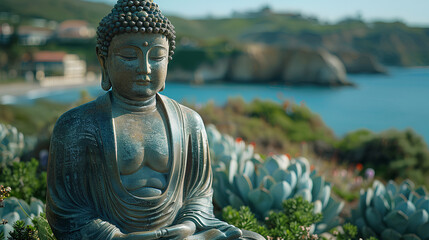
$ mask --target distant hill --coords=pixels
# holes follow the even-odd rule
[[[0,12],[10,12],[19,15],[22,19],[39,18],[47,19],[49,20],[62,21],[70,19],[79,19],[86,20],[94,26],[98,25],[99,22],[103,16],[111,10],[111,6],[103,3],[97,3],[78,0],[0,0]]]
[[[322,23],[315,18],[292,13],[278,13],[262,11],[251,14],[221,19],[186,19],[174,16],[168,16],[176,27],[179,42],[183,39],[182,43],[187,43],[191,46],[208,46],[221,43],[225,45],[239,47],[246,43],[262,43],[287,48],[323,48],[337,55],[344,61],[355,61],[352,59],[372,59],[386,65],[407,66],[429,65],[429,28],[410,27],[400,22],[387,23],[383,22],[368,23],[357,19],[348,19],[335,24]],[[96,27],[103,16],[110,12],[112,6],[104,3],[90,2],[79,0],[0,0],[0,11],[13,13],[19,15],[24,19],[39,18],[60,21],[71,19],[81,19],[87,21]],[[368,58],[362,58],[359,54],[364,54]]]
[[[280,14],[273,13],[249,18],[210,19],[190,20],[174,17],[170,17],[177,30],[178,35],[198,41],[210,42],[216,39],[231,42],[239,45],[243,43],[262,43],[289,48],[324,48],[340,56],[360,54],[367,54],[386,65],[401,66],[416,66],[429,65],[429,28],[410,27],[400,22],[381,22],[367,23],[360,20],[350,19],[334,24],[328,24],[322,23],[313,18],[308,18],[295,14]]]

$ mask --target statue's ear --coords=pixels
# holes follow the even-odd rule
[[[96,51],[97,57],[101,67],[102,75],[101,85],[103,90],[107,91],[111,88],[111,84],[110,80],[106,66],[106,56],[102,54],[99,48],[97,47],[96,46]]]

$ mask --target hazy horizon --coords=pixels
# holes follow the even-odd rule
[[[188,18],[217,17],[228,17],[234,12],[256,11],[267,5],[276,12],[291,12],[300,13],[304,15],[317,17],[319,20],[333,23],[348,17],[356,17],[360,16],[363,20],[372,22],[377,20],[388,21],[401,21],[414,26],[422,26],[429,27],[429,18],[427,12],[429,8],[429,1],[425,0],[413,0],[406,2],[403,0],[379,0],[375,1],[367,0],[352,1],[336,0],[317,1],[315,0],[273,0],[269,1],[265,0],[247,0],[243,8],[243,2],[222,0],[208,2],[199,0],[176,1],[168,0],[155,0],[161,7],[162,12],[171,15],[175,15]],[[90,0],[88,1],[103,2],[113,5],[117,0]]]

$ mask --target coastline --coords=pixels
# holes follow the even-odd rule
[[[33,92],[46,92],[60,90],[64,90],[82,87],[91,86],[101,83],[98,81],[89,81],[91,82],[87,82],[75,84],[70,84],[50,86],[41,86],[40,84],[34,83],[12,83],[0,84],[0,105],[1,103],[1,98],[9,96],[13,97],[17,96],[21,96]]]

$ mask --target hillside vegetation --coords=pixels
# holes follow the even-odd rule
[[[96,3],[77,0],[35,0],[31,1],[25,0],[2,0],[0,3],[0,8],[2,12],[10,12],[19,15],[22,19],[39,18],[58,21],[62,21],[72,19],[83,19],[94,25],[98,24],[98,23],[104,15],[110,11],[111,6],[101,3]]]
[[[410,27],[400,22],[365,22],[359,19],[347,19],[334,24],[322,22],[315,18],[310,18],[299,14],[287,13],[276,13],[266,9],[247,17],[235,17],[220,19],[209,18],[205,19],[186,19],[175,16],[168,16],[176,27],[179,49],[185,47],[189,48],[213,46],[222,43],[223,48],[236,48],[246,43],[260,43],[289,48],[323,48],[338,55],[343,60],[353,58],[356,53],[369,55],[385,65],[408,66],[429,65],[429,28]],[[102,3],[88,2],[80,0],[59,0],[55,1],[45,0],[28,1],[24,0],[1,0],[0,5],[1,12],[9,12],[19,15],[22,20],[34,18],[42,18],[50,20],[61,21],[69,19],[84,19],[96,27],[98,23],[110,10],[112,6]]]

